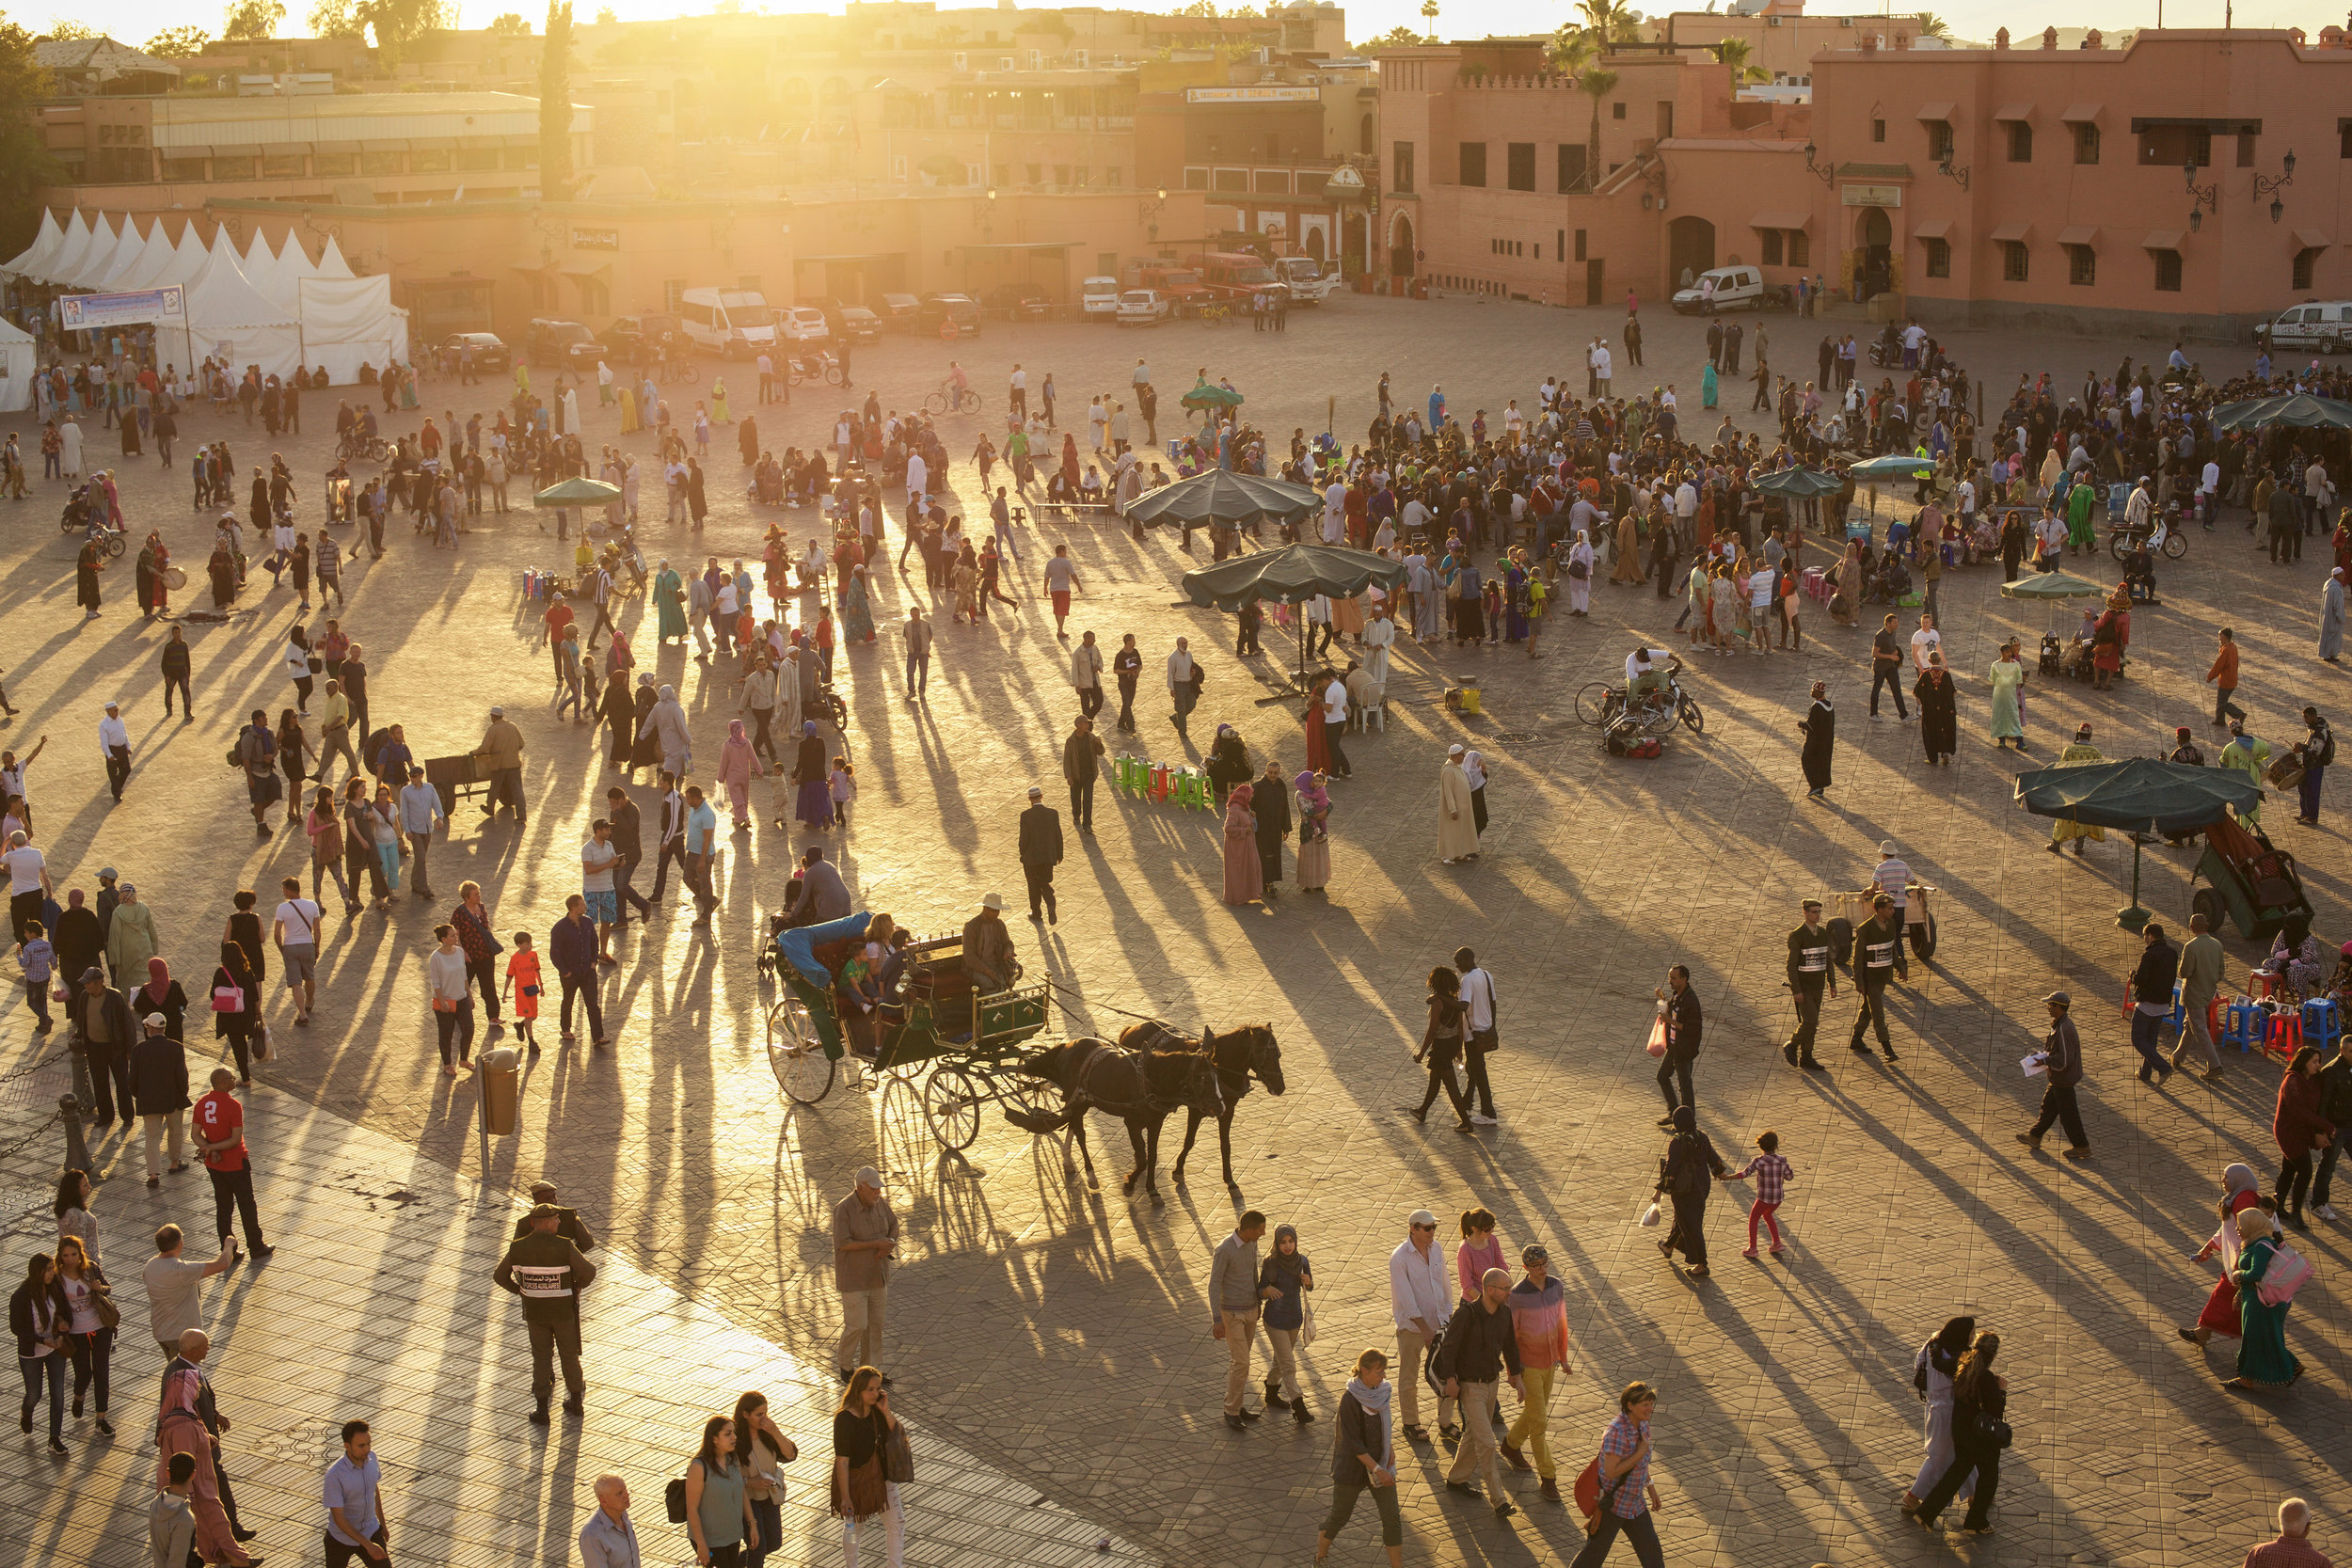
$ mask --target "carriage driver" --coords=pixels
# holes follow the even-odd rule
[[[1008,990],[1023,972],[1015,957],[1010,932],[1001,917],[1005,903],[1000,893],[992,891],[982,897],[979,912],[964,925],[962,935],[962,967],[976,995],[987,995]]]

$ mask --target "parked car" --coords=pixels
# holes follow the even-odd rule
[[[2352,301],[2315,302],[2287,309],[2268,325],[2268,336],[2274,349],[2312,350],[2322,354],[2332,354],[2352,343]]]
[[[1735,309],[1785,309],[1794,308],[1791,291],[1786,286],[1767,284],[1756,266],[1727,266],[1709,270],[1694,279],[1693,287],[1675,293],[1671,306],[1677,313],[1692,314]]]
[[[922,310],[921,301],[915,295],[899,293],[885,293],[879,295],[871,307],[888,330],[913,332],[919,328]]]
[[[530,323],[527,339],[527,353],[531,363],[540,365],[559,365],[581,372],[593,371],[598,360],[608,357],[612,351],[580,322],[538,317]]]
[[[1118,279],[1114,277],[1099,276],[1083,279],[1081,285],[1081,313],[1086,319],[1114,321],[1118,318],[1121,293]]]
[[[823,310],[812,305],[799,305],[777,311],[781,335],[787,341],[820,341],[830,337],[831,331]]]
[[[474,368],[478,371],[508,371],[512,365],[512,356],[506,345],[495,334],[487,332],[469,332],[451,335],[444,342],[443,348],[453,355],[469,345],[474,354]]]
[[[1168,296],[1154,289],[1127,290],[1119,296],[1116,319],[1118,325],[1155,325],[1169,319],[1173,312],[1173,305]]]
[[[968,295],[958,293],[943,293],[926,296],[922,301],[916,325],[919,332],[933,336],[945,337],[946,324],[952,320],[959,336],[977,336],[981,330],[981,313],[979,305]]]
[[[876,313],[863,306],[834,302],[823,309],[833,337],[854,343],[865,343],[878,341],[882,334],[882,323]]]
[[[634,363],[650,350],[667,344],[676,355],[691,352],[691,342],[684,335],[679,318],[673,314],[647,313],[639,315],[616,317],[602,334],[615,353]]]
[[[1050,313],[1052,303],[1041,289],[1025,284],[1009,283],[999,285],[988,293],[985,302],[989,309],[1005,311],[1010,319],[1042,319]]]

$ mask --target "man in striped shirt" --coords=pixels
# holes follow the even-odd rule
[[[1893,840],[1882,841],[1879,848],[1882,859],[1873,872],[1873,880],[1877,887],[1892,900],[1898,926],[1901,925],[1907,903],[1907,885],[1912,879],[1912,869],[1896,854],[1897,847]]]

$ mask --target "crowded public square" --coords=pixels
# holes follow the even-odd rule
[[[1586,1550],[1685,1564],[2233,1564],[2307,1497],[2312,1545],[2341,1556],[2348,1421],[2334,1131],[2352,1108],[2352,868],[2328,725],[2344,713],[2343,431],[2265,424],[2216,435],[2215,410],[2267,395],[2344,396],[2340,364],[2260,345],[1914,329],[1861,312],[1682,315],[1651,299],[1575,310],[1437,292],[1134,329],[1064,320],[861,346],[837,387],[718,357],[600,373],[420,357],[392,381],[262,398],[145,392],[136,437],[82,399],[2,420],[24,468],[1,499],[0,748],[24,1001],[0,1025],[0,1176],[13,1256],[51,1260],[19,1296],[27,1414],[0,1481],[15,1558],[131,1565],[183,1497],[201,1560],[410,1562],[1566,1563]],[[2112,826],[2020,798],[2020,775],[2136,759],[2204,767],[2219,793]],[[1349,581],[1229,612],[1213,579],[1296,543],[1359,562]],[[1306,486],[1254,516],[1184,524],[1161,489],[1217,474]]]

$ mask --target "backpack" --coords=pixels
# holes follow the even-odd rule
[[[2256,1286],[2256,1294],[2263,1304],[2272,1306],[2283,1305],[2291,1301],[2298,1290],[2312,1277],[2314,1271],[2311,1261],[2281,1240],[2274,1243],[2275,1249],[2272,1263]]]
[[[666,1520],[675,1525],[685,1525],[688,1519],[687,1492],[683,1476],[671,1479],[665,1485],[663,1494]]]

